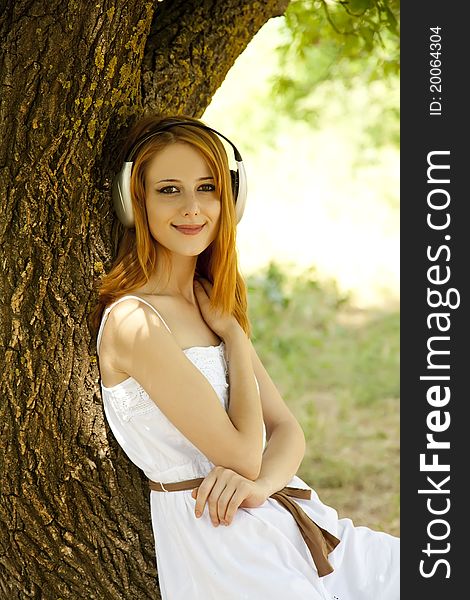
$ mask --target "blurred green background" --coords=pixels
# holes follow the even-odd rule
[[[307,0],[292,1],[285,16],[270,20],[258,33],[230,71],[202,119],[231,138],[243,156],[248,178],[248,203],[237,233],[240,266],[249,286],[249,308],[255,346],[281,394],[302,425],[307,441],[307,451],[298,475],[314,487],[324,502],[359,524],[399,535],[399,80],[398,3],[367,0],[349,3],[349,13],[340,4]]]

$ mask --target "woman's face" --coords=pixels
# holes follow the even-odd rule
[[[176,142],[167,146],[156,154],[149,164],[145,174],[146,204],[150,230],[155,240],[172,252],[186,256],[196,256],[203,252],[215,238],[217,233],[221,209],[220,191],[216,189],[215,182],[207,162],[199,151],[187,143]]]

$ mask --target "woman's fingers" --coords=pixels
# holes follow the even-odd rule
[[[212,489],[208,496],[207,501],[208,508],[210,517],[213,525],[218,526],[223,518],[223,513],[221,516],[219,513],[219,502],[223,496],[226,485],[224,481],[218,480]]]
[[[204,286],[198,280],[194,280],[193,285],[196,296],[201,297],[207,296]]]
[[[194,280],[194,284],[193,287],[196,299],[199,306],[202,310],[206,311],[210,309],[210,291],[208,292],[206,288],[200,281]]]
[[[197,293],[198,290],[201,294],[202,293],[204,292],[208,299],[210,298],[212,291],[213,286],[207,279],[201,278],[197,278],[199,279],[194,280],[194,288]]]
[[[235,514],[247,495],[246,490],[239,488],[234,492],[229,501],[226,507],[225,514],[223,520],[226,525],[230,525],[233,519]]]
[[[196,499],[195,513],[197,517],[201,517],[207,504],[210,519],[213,525],[217,526],[221,523],[228,526],[232,521],[237,510],[246,498],[250,495],[253,482],[249,481],[230,470],[219,467],[215,467],[213,471],[206,477],[199,487],[192,491],[192,497]]]
[[[220,524],[227,525],[230,523],[227,519],[227,509],[235,494],[236,490],[233,485],[230,485],[225,487],[225,488],[219,497],[217,503],[217,512]]]
[[[243,492],[237,489],[233,482],[226,485],[221,482],[217,482],[222,484],[220,485],[215,485],[209,494],[207,502],[211,519],[214,526],[218,526],[219,524],[226,525],[230,524],[234,514],[244,498]],[[227,519],[227,512],[229,505],[231,506],[229,516]],[[232,499],[236,496],[235,500]]]
[[[196,495],[195,515],[198,517],[202,516],[207,503],[210,518],[214,526],[218,526],[220,522],[218,507],[218,501],[226,485],[225,478],[221,476],[224,470],[216,467],[203,481],[197,490]],[[193,498],[194,496],[194,489],[193,491]]]
[[[206,502],[212,488],[216,481],[211,475],[212,473],[208,475],[197,489],[196,492],[196,498],[195,513],[196,517],[200,517],[203,514]]]
[[[219,499],[225,488],[227,480],[227,474],[226,469],[219,467],[215,467],[204,479],[198,488],[192,491],[192,496],[196,499],[195,510],[196,517],[199,518],[204,512],[207,503],[210,518],[214,526],[218,526],[220,522],[218,504]]]

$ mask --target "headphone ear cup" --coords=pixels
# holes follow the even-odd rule
[[[243,215],[245,209],[247,194],[247,179],[244,164],[242,160],[238,161],[237,159],[236,185],[237,187],[235,199],[235,207],[236,221],[238,225]]]
[[[245,207],[247,194],[246,175],[243,163],[242,161],[237,162],[238,170],[230,170],[231,179],[233,196],[235,207],[236,222],[239,223],[243,215]]]
[[[115,177],[113,181],[112,193],[114,208],[117,215],[122,224],[127,228],[131,228],[135,226],[130,187],[131,174],[133,163],[131,162],[125,162],[122,169]]]
[[[239,182],[239,176],[238,171],[233,170],[231,169],[230,171],[231,181],[232,194],[233,194],[234,201],[236,204],[238,194]]]

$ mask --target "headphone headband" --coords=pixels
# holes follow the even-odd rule
[[[187,125],[211,131],[229,143],[233,150],[237,167],[237,171],[230,170],[235,207],[237,224],[242,218],[246,202],[247,191],[246,174],[242,158],[236,146],[225,136],[216,130],[200,122],[179,120],[168,120],[145,134],[135,142],[128,152],[120,172],[114,177],[112,193],[115,211],[120,221],[125,227],[130,228],[135,226],[130,187],[131,176],[134,159],[141,147],[149,140],[160,133],[179,125]]]
[[[216,130],[202,123],[190,121],[180,121],[175,120],[171,121],[168,121],[157,127],[153,130],[144,134],[140,139],[138,139],[128,153],[126,161],[132,161],[135,156],[142,145],[144,144],[154,136],[175,126],[182,125],[188,125],[211,131],[226,141],[233,149],[235,160],[238,162],[242,162],[242,158],[236,146],[225,136]]]

